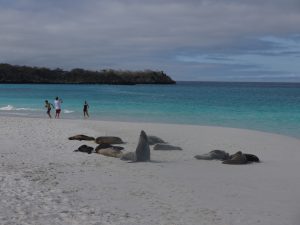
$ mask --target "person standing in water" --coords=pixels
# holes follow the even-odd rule
[[[48,100],[45,100],[45,108],[47,108],[47,113],[50,119],[51,117],[52,119],[51,114],[51,108],[54,108],[54,105],[48,102]]]
[[[55,109],[56,109],[56,113],[55,118],[59,119],[61,110],[61,106],[62,100],[57,97],[56,97],[54,101]]]
[[[85,101],[83,107],[84,119],[86,116],[89,117],[88,110],[89,106],[87,102],[88,101]]]

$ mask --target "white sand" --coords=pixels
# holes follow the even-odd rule
[[[300,140],[288,137],[260,132],[237,129],[199,126],[109,122],[82,120],[60,120],[0,117],[1,162],[0,177],[0,224],[67,224],[158,225],[212,225],[216,224],[225,225],[245,224],[250,225],[300,225]],[[151,151],[152,162],[142,163],[130,163],[96,154],[87,154],[72,151],[83,144],[97,146],[92,142],[69,141],[68,137],[77,134],[84,134],[94,136],[111,135],[120,137],[128,143],[124,145],[126,151],[135,151],[141,129],[145,130],[147,134],[159,136],[171,144],[182,147],[183,151]],[[263,163],[241,165],[225,165],[218,161],[202,161],[194,159],[194,155],[208,152],[214,149],[222,149],[234,154],[237,150],[258,155]]]

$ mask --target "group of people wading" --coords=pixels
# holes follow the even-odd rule
[[[55,108],[55,118],[58,119],[60,118],[61,109],[61,105],[63,102],[61,98],[57,97],[56,97],[54,101],[54,105],[47,100],[45,100],[45,108],[47,108],[47,113],[50,119],[51,117],[52,119],[51,113],[51,109],[54,108]],[[88,110],[89,106],[87,102],[88,101],[85,101],[83,106],[83,110],[84,118],[89,117],[89,115]]]

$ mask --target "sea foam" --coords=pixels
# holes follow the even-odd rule
[[[0,107],[0,110],[6,111],[10,111],[14,109],[15,108],[11,105],[6,105],[8,106]]]
[[[63,110],[63,113],[68,114],[73,113],[75,111],[69,110]]]
[[[1,112],[2,111],[41,111],[41,109],[31,108],[26,108],[20,107],[22,108],[17,108],[11,105],[6,105],[8,106],[0,107]]]

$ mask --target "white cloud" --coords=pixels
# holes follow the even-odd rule
[[[289,0],[284,1],[278,0],[267,0],[263,2],[256,0],[251,1],[225,0],[197,0],[177,1],[165,0],[141,1],[133,0],[105,0],[101,1],[91,0],[86,1],[80,0],[55,0],[51,1],[41,0],[25,0],[21,1],[0,1],[0,62],[68,68],[79,67],[94,69],[108,67],[130,69],[154,68],[164,70],[171,75],[181,76],[178,72],[187,67],[172,59],[179,54],[191,57],[196,53],[202,55],[214,53],[224,54],[223,61],[229,63],[233,62],[231,58],[232,52],[245,52],[245,45],[249,44],[247,51],[251,50],[258,51],[257,46],[251,46],[253,38],[259,38],[268,36],[277,37],[284,37],[300,33],[300,25],[299,1]],[[193,71],[187,70],[191,78]]]

